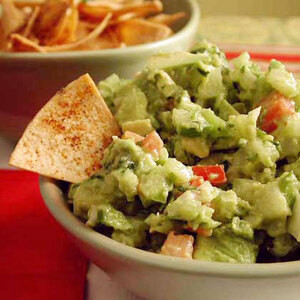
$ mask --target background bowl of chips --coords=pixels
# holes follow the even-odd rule
[[[168,38],[156,42],[122,48],[108,49],[41,53],[27,52],[14,53],[4,52],[0,52],[0,81],[1,89],[0,112],[0,134],[8,137],[14,139],[18,138],[28,122],[33,116],[51,97],[58,90],[74,79],[85,73],[89,73],[96,82],[107,77],[112,73],[116,73],[123,77],[129,78],[136,72],[141,69],[146,62],[149,56],[160,51],[168,52],[166,51],[184,50],[188,49],[193,42],[198,29],[200,18],[200,9],[196,0],[163,0],[164,8],[164,13],[171,14],[178,12],[186,12],[186,17],[177,22],[173,29],[175,33]]]

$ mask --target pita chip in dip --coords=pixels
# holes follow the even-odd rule
[[[101,168],[101,161],[104,149],[110,144],[113,136],[120,134],[118,125],[107,106],[90,76],[85,74],[62,89],[41,109],[29,124],[13,152],[10,159],[9,163],[13,166],[39,173],[45,176],[74,183],[79,182],[87,178],[96,172]]]

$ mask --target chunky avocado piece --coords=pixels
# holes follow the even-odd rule
[[[244,216],[251,208],[251,207],[248,202],[242,200],[238,197],[237,196],[235,192],[231,190],[227,190],[229,191],[220,191],[217,197],[212,201],[212,205],[215,211],[213,216],[215,220],[219,221],[223,223],[230,222],[234,216]]]
[[[172,128],[172,126],[164,113],[169,112],[170,113],[172,109],[182,102],[190,101],[190,97],[188,93],[180,86],[178,86],[166,72],[161,70],[152,70],[146,69],[137,76],[134,82],[141,90],[145,95],[148,101],[147,110],[150,116],[152,124],[155,128],[164,127],[162,128],[167,129]]]
[[[203,39],[199,41],[192,47],[190,52],[194,54],[201,53],[206,55],[205,63],[212,65],[215,67],[219,67],[221,66],[225,68],[226,67],[227,69],[228,65],[225,54],[214,44],[210,43],[207,40]]]
[[[193,175],[193,172],[191,168],[186,166],[177,160],[173,158],[169,158],[165,163],[164,165],[164,169],[166,173],[166,175],[170,180],[172,182],[177,186],[188,185]]]
[[[105,225],[105,226],[114,228],[116,230],[125,231],[132,230],[133,226],[129,218],[125,217],[125,215],[121,212],[117,210],[110,204],[101,204],[99,205],[92,205],[89,210],[88,213],[88,220],[86,224],[92,227],[96,227],[95,226],[100,224]]]
[[[164,234],[167,234],[172,231],[176,230],[177,229],[175,228],[180,226],[175,222],[177,221],[172,220],[167,216],[163,214],[153,214],[153,213],[149,215],[145,221],[145,223],[149,225],[150,229],[149,228],[150,233],[157,232]]]
[[[226,123],[220,118],[216,116],[214,112],[210,109],[203,109],[198,105],[191,103],[183,103],[177,107],[179,108],[173,110],[173,123],[176,130],[179,135],[190,137],[198,137],[200,136],[205,137],[210,136],[213,138],[217,138],[222,130],[225,129]]]
[[[229,102],[233,102],[233,107],[241,113],[245,113],[245,109],[247,111],[256,107],[259,106],[261,100],[265,98],[269,94],[273,91],[273,87],[268,81],[266,77],[265,73],[263,73],[258,65],[250,61],[250,57],[248,53],[242,53],[241,55],[232,61],[233,67],[229,72],[229,76],[224,78],[226,83],[228,87],[228,93],[227,98]],[[236,102],[237,100],[242,102]]]
[[[234,234],[241,237],[246,239],[253,240],[254,238],[254,231],[252,225],[248,222],[244,220],[242,220],[238,217],[233,217],[232,220],[230,227]]]
[[[284,194],[287,200],[289,207],[292,208],[297,197],[298,197],[299,193],[300,184],[293,172],[286,172],[282,174],[278,180],[279,187],[280,189]]]
[[[204,261],[226,262],[231,263],[255,263],[258,251],[258,247],[253,240],[242,238],[241,236],[237,235],[230,229],[230,225],[226,225],[215,229],[213,235],[210,237],[204,237],[200,235],[197,235],[196,244],[194,249],[193,258],[197,260]]]
[[[79,185],[77,185],[72,192],[72,195],[73,209],[74,214],[83,218],[86,219],[89,208],[93,205],[97,205],[106,203],[111,202],[115,199],[122,198],[122,194],[118,188],[117,180],[111,176],[105,176],[107,177],[99,176],[94,176],[84,181]]]
[[[175,156],[176,159],[183,163],[187,165],[193,165],[195,161],[195,156],[196,154],[201,156],[204,155],[204,157],[208,155],[209,155],[209,147],[207,146],[206,145],[205,152],[202,152],[202,148],[198,148],[199,144],[197,143],[200,142],[200,145],[206,144],[205,140],[201,138],[187,138],[176,135],[171,137],[169,143],[167,144],[168,150],[171,156]],[[192,150],[195,149],[195,151]]]
[[[217,97],[226,93],[225,88],[223,84],[222,73],[222,69],[218,67],[219,68],[213,68],[207,75],[199,86],[198,89],[197,97],[199,100],[200,98],[202,103],[205,103],[207,99],[212,99],[217,98]]]
[[[300,117],[298,113],[294,115],[290,116],[283,120],[283,122],[279,122],[276,130],[272,132],[272,134],[277,142],[279,142],[280,146],[279,149],[281,158],[294,157],[298,157],[300,150]]]
[[[159,114],[158,119],[161,125],[163,131],[167,132],[168,133],[174,134],[175,133],[175,129],[173,123],[172,116],[172,112],[170,111],[164,111]]]
[[[244,219],[250,222],[254,229],[265,229],[269,235],[274,237],[286,233],[286,227],[287,217],[291,215],[291,210],[289,206],[288,201],[284,194],[281,190],[279,185],[278,180],[273,181],[263,184],[253,180],[243,179],[236,179],[233,183],[233,189],[240,198],[249,202],[252,207],[252,209],[248,215]]]
[[[290,216],[288,220],[287,230],[299,243],[300,241],[300,195],[298,195],[294,203],[292,211],[292,215]]]
[[[213,145],[213,149],[217,150],[226,149],[236,148],[244,141],[251,141],[257,137],[257,128],[256,124],[260,113],[260,108],[250,111],[248,114],[230,115],[226,124],[226,129],[223,130],[223,134]]]
[[[291,171],[292,172],[287,172],[280,176],[280,185],[281,189],[286,196],[287,199],[292,210],[292,215],[289,217],[287,231],[295,237],[298,242],[300,239],[300,207],[299,203],[300,193],[299,195],[300,184],[293,172]]]
[[[105,172],[107,172],[118,169],[128,169],[135,170],[137,174],[141,173],[145,173],[151,170],[156,164],[153,158],[150,154],[145,153],[142,148],[135,144],[133,140],[127,139],[128,140],[123,139],[115,138],[114,139],[113,143],[105,150],[104,155],[102,162],[103,168]]]
[[[252,107],[252,100],[255,93],[257,89],[257,83],[258,79],[262,72],[259,66],[254,63],[250,61],[250,57],[248,53],[242,53],[240,56],[232,60],[233,68],[230,73],[230,79],[232,83],[236,90],[239,100],[245,102],[249,109]]]
[[[160,150],[158,154],[158,157],[156,157],[156,163],[159,165],[163,165],[167,162],[169,158],[169,154],[167,149],[165,148],[164,148]]]
[[[166,203],[169,191],[172,191],[172,186],[171,181],[167,179],[165,174],[165,170],[163,166],[156,166],[148,173],[141,176],[139,186],[139,194],[141,198],[142,204],[146,207],[154,203],[152,202]]]
[[[154,130],[152,126],[151,121],[150,119],[145,119],[141,120],[137,120],[124,122],[122,125],[122,130],[123,132],[128,131],[130,131],[140,135],[143,136],[147,135],[149,133]]]
[[[201,137],[192,138],[186,137],[182,137],[181,140],[181,149],[197,157],[202,158],[209,156],[210,150],[210,143],[205,139]],[[180,160],[181,162],[181,157],[176,155],[175,151],[176,158]]]
[[[267,138],[263,137],[260,136],[249,141],[245,140],[244,143],[240,143],[240,149],[236,152],[234,154],[228,155],[228,160],[230,164],[227,175],[229,182],[233,182],[235,178],[249,178],[257,180],[261,182],[267,182],[274,179],[275,175],[276,167],[276,162],[279,158],[279,153],[276,147],[272,141],[272,136],[266,136]],[[271,140],[267,139],[271,137]]]
[[[147,119],[148,115],[147,110],[147,103],[148,105],[147,99],[145,95],[139,88],[132,84],[128,85],[121,90],[114,101],[116,108],[116,112],[115,117],[121,126],[125,122],[139,120]]]
[[[223,119],[223,120],[228,121],[230,116],[232,115],[237,116],[235,115],[239,115],[239,111],[225,99],[224,98],[222,94],[220,97],[219,95],[213,105],[213,109],[217,116],[218,116]]]
[[[104,80],[100,81],[98,85],[99,90],[106,103],[109,107],[112,112],[114,113],[116,112],[115,105],[115,101],[114,103],[115,98],[123,87],[124,87],[130,83],[130,80],[120,79],[118,75],[114,74]]]
[[[283,64],[278,61],[274,60],[272,60],[267,74],[266,77],[267,82],[276,90],[283,94],[285,96],[289,98],[293,98],[293,97],[297,96],[298,93],[297,82],[292,73],[289,73],[285,68]]]
[[[199,90],[206,78],[210,72],[215,67],[208,65],[204,62],[199,60],[198,62],[182,67],[178,67],[172,68],[167,70],[168,73],[176,83],[176,84],[180,86],[185,90],[186,90],[193,100],[193,102],[197,103],[203,107],[209,107],[209,103],[214,99],[201,98],[199,94]]]
[[[146,231],[148,230],[148,226],[145,222],[143,218],[137,217],[133,217],[129,218],[131,223],[132,223],[133,228],[125,231],[115,230],[113,231],[111,238],[115,240],[126,245],[133,247],[141,247],[145,245],[147,243],[146,238]]]
[[[172,113],[172,120],[175,128],[178,134],[184,136],[191,137],[195,137],[199,136],[204,135],[204,129],[209,127],[209,123],[206,120],[202,115],[201,113],[201,109],[196,106],[194,107],[198,110],[193,111],[184,109],[174,109]]]
[[[137,176],[132,170],[128,169],[120,169],[112,172],[112,175],[116,178],[118,182],[118,186],[121,192],[126,196],[128,200],[132,200],[133,201],[135,196],[138,194],[138,185],[139,181]]]
[[[205,202],[210,202],[216,195],[219,192],[213,188],[209,184],[202,186],[201,192],[191,191],[187,191],[185,192],[173,202],[169,203],[166,208],[166,212],[169,218],[175,220],[179,220],[188,222],[188,225],[195,230],[199,227],[203,228],[208,229],[214,228],[220,225],[220,223],[212,219],[214,211],[211,207],[202,204]]]
[[[248,110],[245,104],[246,103],[239,102],[235,102],[237,103],[233,103],[232,106],[239,114],[247,114]],[[236,115],[235,113],[234,115]]]
[[[205,107],[207,107],[210,101],[215,98],[221,93],[226,93],[226,89],[222,80],[222,73],[228,66],[225,56],[216,46],[203,41],[189,53],[178,52],[174,53],[157,55],[150,60],[149,67],[152,69],[164,69],[179,86],[188,91],[191,96],[195,99],[195,102]]]

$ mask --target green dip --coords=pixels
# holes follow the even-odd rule
[[[96,230],[124,244],[146,250],[159,253],[169,233],[192,235],[195,239],[192,257],[197,260],[239,263],[272,262],[299,259],[300,223],[300,204],[299,189],[300,169],[300,116],[297,111],[300,103],[300,85],[279,61],[272,60],[267,71],[263,72],[258,65],[250,61],[249,55],[245,52],[229,64],[224,54],[215,46],[204,41],[189,52],[159,54],[151,58],[146,68],[129,81],[114,75],[99,83],[99,89],[124,133],[132,132],[144,137],[156,131],[163,142],[163,146],[151,150],[143,141],[114,137],[110,146],[106,149],[102,163],[103,168],[99,172],[80,184],[72,185],[69,192],[69,198],[73,205],[74,214]],[[194,166],[220,166],[224,166],[227,179],[216,184],[218,174],[212,173],[199,184],[192,184],[198,178]],[[200,230],[211,233],[205,236]]]

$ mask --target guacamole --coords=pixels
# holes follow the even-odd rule
[[[224,54],[214,45],[204,41],[195,46],[190,52],[163,53],[152,57],[145,68],[131,80],[120,79],[115,73],[97,86],[122,129],[122,137],[116,137],[105,151],[101,170],[85,181],[71,186],[68,195],[74,214],[83,220],[87,225],[121,243],[152,252],[204,261],[239,263],[274,262],[300,259],[300,196],[299,192],[300,168],[300,84],[279,61],[273,60],[267,70],[263,72],[245,52],[229,63]]]

